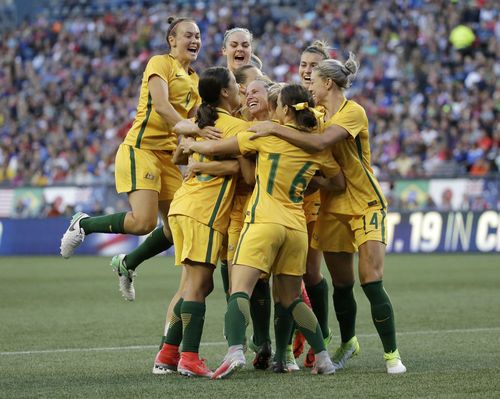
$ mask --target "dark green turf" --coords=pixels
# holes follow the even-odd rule
[[[498,256],[448,255],[392,255],[387,257],[385,285],[395,307],[399,347],[409,373],[402,376],[385,375],[381,346],[371,322],[368,303],[360,288],[356,287],[358,303],[358,335],[362,350],[360,356],[348,362],[348,368],[331,377],[311,376],[308,370],[289,375],[252,371],[250,353],[247,357],[249,366],[229,380],[214,382],[177,376],[155,376],[151,374],[152,363],[163,328],[166,306],[178,283],[179,270],[171,265],[173,259],[163,257],[152,260],[140,268],[136,284],[137,302],[126,303],[118,293],[116,278],[110,270],[108,258],[78,257],[68,260],[50,257],[0,257],[0,397],[5,398],[148,398],[171,397],[255,398],[281,397],[286,398],[379,397],[479,398],[500,397],[500,261]],[[222,326],[225,303],[218,272],[216,272],[216,288],[208,301],[202,354],[213,369],[218,365],[226,350],[222,335]],[[331,325],[337,335],[329,350],[333,352],[338,341],[338,328],[332,318]],[[11,352],[36,351],[32,353]]]

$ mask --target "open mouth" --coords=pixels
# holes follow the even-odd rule
[[[245,58],[244,56],[239,55],[235,55],[234,59],[236,60],[234,61],[243,62],[244,62]]]
[[[258,101],[249,101],[251,102],[247,102],[247,105],[250,110],[255,109],[259,105]]]
[[[189,50],[187,51],[193,54],[197,54],[198,52],[198,48],[197,46],[194,46],[190,47],[186,50]]]
[[[304,75],[303,77],[304,81],[309,82],[311,81],[311,76],[309,75]]]

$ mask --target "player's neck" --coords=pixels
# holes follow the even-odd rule
[[[217,107],[222,109],[230,113],[231,115],[236,110],[232,109],[231,104],[227,101],[222,99]]]
[[[323,105],[327,111],[326,115],[326,119],[328,119],[335,115],[342,105],[345,99],[343,92],[339,91],[333,93],[326,98],[321,105]]]
[[[170,54],[172,56],[180,63],[183,69],[187,72],[189,72],[189,69],[191,62],[192,61],[188,59],[184,59],[178,55],[176,51],[171,51]]]

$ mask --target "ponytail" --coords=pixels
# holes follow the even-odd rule
[[[218,118],[218,114],[215,108],[211,105],[205,102],[202,102],[197,111],[195,121],[201,130],[202,129],[207,126],[215,126],[215,123]]]

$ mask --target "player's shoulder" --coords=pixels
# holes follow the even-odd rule
[[[350,99],[346,101],[344,108],[344,112],[358,115],[364,117],[366,117],[366,112],[365,110],[360,104],[353,100]]]

